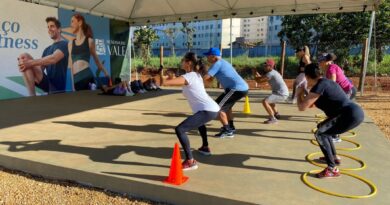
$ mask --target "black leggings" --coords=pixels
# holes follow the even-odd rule
[[[207,135],[207,130],[205,124],[210,121],[214,119],[218,116],[218,112],[202,111],[198,111],[198,112],[191,116],[190,116],[178,125],[175,129],[176,134],[184,150],[186,157],[186,159],[192,159],[193,157],[190,148],[190,143],[188,137],[186,133],[187,132],[194,129],[194,128],[198,128],[200,134],[202,138],[202,146],[208,146]]]
[[[336,151],[332,139],[336,135],[341,134],[350,130],[358,126],[364,119],[364,114],[362,109],[355,103],[352,103],[347,106],[343,108],[338,116],[331,118],[327,119],[318,125],[318,129],[315,134],[315,136],[326,159],[326,161],[329,167],[335,167],[335,161]]]

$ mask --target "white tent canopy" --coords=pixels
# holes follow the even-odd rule
[[[175,22],[199,20],[221,19],[235,17],[242,17],[280,15],[297,14],[322,13],[332,13],[343,12],[364,11],[373,10],[376,5],[380,3],[380,0],[194,0],[99,0],[28,0],[28,1],[44,5],[51,6],[73,10],[99,16],[103,16],[120,20],[129,21],[131,25],[142,25],[169,22]]]

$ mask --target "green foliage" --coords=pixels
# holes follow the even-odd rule
[[[246,56],[238,56],[233,58],[233,64],[236,69],[243,78],[248,79],[253,78],[252,73],[252,69],[256,69],[259,71],[262,69],[261,64],[265,62],[266,59],[271,57],[261,57],[249,58]],[[297,76],[298,58],[291,56],[285,59],[285,65],[284,78],[294,78]],[[361,55],[355,56],[349,56],[348,60],[350,63],[349,68],[345,71],[348,76],[356,76],[360,74],[361,63]],[[378,75],[390,75],[390,55],[386,55],[381,63],[377,63],[376,67]],[[164,57],[164,67],[167,68],[180,69],[180,65],[181,57],[175,57]],[[150,68],[158,69],[160,62],[159,57],[152,57],[150,61]],[[136,67],[136,68],[143,67],[143,62],[141,58],[132,59],[133,68]],[[367,71],[367,75],[374,75],[374,62],[370,61],[368,65]],[[273,58],[277,64],[276,67],[280,69],[279,57],[275,56],[271,58]],[[230,62],[230,58],[228,57],[224,59]],[[345,65],[339,65],[343,67]]]
[[[348,58],[350,49],[356,46],[361,45],[368,36],[369,30],[371,12],[359,12],[355,13],[320,14],[283,16],[282,29],[278,35],[281,39],[286,40],[291,46],[295,47],[307,45],[318,52],[314,55],[324,52],[332,52],[336,54],[340,62],[342,62]],[[378,61],[381,62],[383,58],[383,51],[386,45],[390,45],[390,0],[382,1],[376,13],[376,47],[378,55]]]
[[[187,43],[186,41],[187,49],[190,50],[193,46],[193,34],[195,31],[195,29],[191,27],[189,27],[189,22],[182,22],[183,28],[182,26],[181,31],[186,35],[186,39]]]
[[[137,49],[138,49],[144,66],[150,65],[150,61],[151,53],[150,55],[151,46],[153,42],[159,39],[159,37],[156,32],[156,31],[149,27],[141,27],[141,28],[135,31],[134,32],[134,44]]]

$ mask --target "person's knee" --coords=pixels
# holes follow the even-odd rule
[[[180,126],[175,127],[175,133],[178,135],[180,135],[184,133],[185,132],[182,126],[178,125]]]

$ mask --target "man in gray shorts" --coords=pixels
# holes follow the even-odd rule
[[[255,78],[256,82],[261,83],[268,82],[272,89],[272,94],[267,97],[263,99],[262,103],[265,109],[269,115],[269,119],[263,122],[266,124],[272,124],[277,123],[280,116],[278,112],[276,107],[276,103],[281,102],[285,102],[289,95],[288,89],[282,77],[278,72],[274,70],[275,64],[274,59],[267,59],[263,66],[264,71],[266,74],[262,76],[257,71],[255,74]]]

